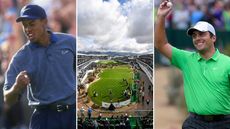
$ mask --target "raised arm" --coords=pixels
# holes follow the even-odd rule
[[[155,27],[154,38],[155,38],[154,43],[155,48],[159,50],[159,52],[165,56],[169,59],[171,60],[172,56],[172,47],[168,42],[165,30],[165,19],[167,15],[171,13],[172,9],[172,6],[167,6],[167,2],[169,2],[170,1],[165,1],[161,3],[158,9],[157,14]]]

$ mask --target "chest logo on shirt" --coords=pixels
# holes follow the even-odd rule
[[[70,51],[68,50],[61,50],[61,54],[64,55],[68,53]]]

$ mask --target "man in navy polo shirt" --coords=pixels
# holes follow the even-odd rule
[[[28,105],[36,108],[31,118],[30,129],[76,129],[76,73],[75,69],[76,57],[76,39],[72,36],[68,34],[58,33],[54,33],[48,30],[47,29],[47,18],[45,10],[37,5],[28,4],[22,8],[19,16],[16,21],[21,22],[25,34],[28,39],[28,41],[14,56],[11,61],[5,76],[5,82],[3,90],[4,92],[4,100],[7,105],[12,105],[17,102],[25,89],[27,89],[27,97],[29,102]]]

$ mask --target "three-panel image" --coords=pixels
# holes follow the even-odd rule
[[[228,129],[230,125],[230,72],[229,43],[229,16],[230,2],[217,0],[209,1],[202,0],[198,1],[168,0],[45,0],[0,0],[0,82],[2,89],[0,93],[0,129]]]

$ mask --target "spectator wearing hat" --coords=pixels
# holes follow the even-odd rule
[[[50,31],[47,27],[48,19],[45,10],[40,6],[32,4],[28,4],[23,7],[20,12],[20,16],[16,20],[16,22],[20,22],[24,32],[28,40],[27,42],[13,57],[4,77],[6,78],[3,90],[4,94],[4,100],[7,105],[12,106],[20,99],[20,97],[26,88],[27,90],[28,105],[35,108],[31,118],[29,128],[32,129],[52,129],[56,128],[71,129],[76,129],[76,77],[75,73],[76,53],[76,40],[73,35]]]
[[[168,42],[167,37],[165,31],[165,21],[166,17],[172,10],[172,6],[167,6],[167,1],[163,1],[158,9],[157,16],[155,32],[155,47],[165,56],[170,60],[172,64],[178,68],[183,71],[184,86],[184,90],[185,98],[189,115],[182,125],[182,129],[222,129],[226,129],[230,127],[230,66],[229,68],[230,61],[229,57],[219,52],[219,50],[215,48],[216,36],[215,30],[213,26],[209,23],[205,21],[201,21],[197,22],[194,26],[188,29],[187,35],[192,38],[193,44],[196,49],[196,52],[181,50],[173,46]]]

